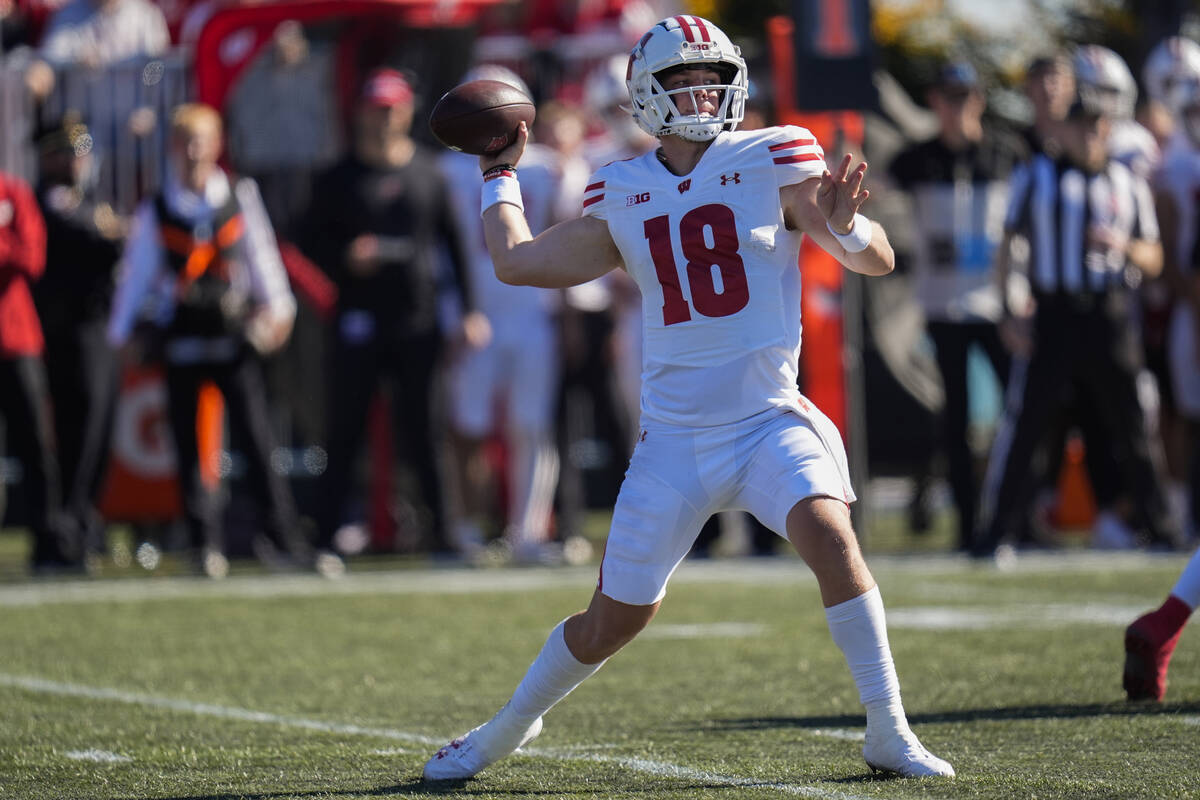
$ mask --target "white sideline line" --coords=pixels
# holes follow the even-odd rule
[[[444,744],[443,740],[393,729],[364,727],[356,725],[334,723],[225,706],[194,702],[108,688],[70,684],[18,675],[0,674],[0,686],[8,686],[38,693],[78,697],[94,700],[106,700],[178,711],[199,715],[246,722],[267,723],[328,733],[369,736],[431,746]]]
[[[1087,624],[1124,626],[1145,611],[1145,604],[1133,605],[1116,605],[1093,603],[1052,604],[975,607],[949,607],[943,606],[899,607],[887,610],[886,617],[889,629],[968,630],[1059,627],[1065,625]]]
[[[808,732],[813,735],[835,739],[851,741],[865,741],[865,730],[833,729],[814,729]]]
[[[769,790],[802,797],[815,798],[822,800],[866,800],[865,796],[847,794],[818,787],[783,783],[773,783],[761,780],[719,774],[668,763],[632,757],[607,756],[596,754],[581,756],[562,756],[536,750],[522,749],[521,754],[569,760],[580,760],[598,763],[614,764],[629,770],[662,777],[700,781],[706,783]]]
[[[662,624],[649,627],[639,635],[639,639],[684,639],[707,638],[743,638],[760,636],[766,629],[766,625],[758,623],[718,622],[716,623],[679,624]]]
[[[281,597],[380,594],[467,594],[573,588],[588,590],[596,584],[598,566],[510,569],[482,569],[462,567],[355,572],[340,580],[328,580],[315,575],[239,575],[220,581],[191,577],[155,577],[108,580],[31,581],[0,586],[0,608],[104,602],[131,602],[205,598],[277,598]],[[672,587],[697,584],[804,585],[814,583],[811,573],[798,558],[782,557],[774,559],[719,559],[711,561],[685,561],[672,579]],[[1182,556],[1139,553],[1072,552],[1068,554],[1021,555],[1015,566],[1003,574],[1075,573],[1099,570],[1123,570],[1181,563]],[[974,576],[996,571],[956,555],[868,557],[869,565],[880,577],[892,574],[919,574],[923,579],[938,575]]]
[[[64,755],[69,759],[83,761],[91,761],[101,763],[115,763],[132,762],[132,758],[107,751],[96,749],[80,750],[67,751]]]
[[[106,700],[245,722],[265,723],[329,733],[366,736],[432,746],[444,744],[446,740],[398,730],[328,722],[234,707],[195,702],[115,689],[65,683],[25,676],[0,673],[0,685],[38,693],[70,696],[94,700]],[[792,795],[827,800],[866,800],[865,796],[851,795],[818,787],[769,781],[714,773],[665,762],[595,753],[572,753],[552,750],[522,749],[520,755],[538,758],[617,765],[626,769],[660,777],[702,781],[713,784],[770,790]]]

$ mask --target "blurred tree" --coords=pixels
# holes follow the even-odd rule
[[[716,23],[733,39],[747,38],[762,39],[766,19],[778,15],[791,15],[792,0],[759,0],[755,2],[745,2],[741,0],[686,0],[683,4],[686,13],[698,15]]]

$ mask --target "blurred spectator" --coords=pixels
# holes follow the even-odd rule
[[[76,65],[91,69],[97,69],[141,56],[153,56],[163,54],[171,44],[162,10],[148,0],[72,0],[53,15],[42,39],[39,50],[40,59],[31,66],[27,74],[27,84],[35,97],[44,99],[54,88],[56,70]]]
[[[1109,146],[1111,157],[1123,163],[1139,176],[1148,178],[1159,162],[1161,155],[1153,134],[1134,119],[1137,100],[1137,86],[1132,74],[1125,62],[1114,50],[1098,45],[1091,44],[1078,47],[1073,56],[1076,92],[1089,97],[1089,102],[1107,107],[1113,120]]]
[[[555,153],[559,185],[558,205],[552,213],[556,220],[568,219],[578,215],[580,203],[592,169],[583,155],[586,129],[584,120],[578,108],[563,102],[551,100],[543,103],[538,107],[533,129],[534,139]]]
[[[53,453],[53,434],[46,374],[42,358],[44,340],[29,286],[42,275],[45,263],[46,229],[31,188],[17,177],[0,172],[0,388],[0,417],[3,421],[7,446],[20,462],[21,483],[34,539],[32,566],[35,573],[74,568],[79,562],[74,546],[65,539],[61,516],[61,486],[58,466]]]
[[[1167,134],[1163,162],[1155,176],[1156,202],[1164,243],[1163,279],[1151,282],[1145,287],[1148,360],[1159,381],[1162,404],[1161,428],[1172,482],[1167,493],[1174,512],[1196,534],[1197,499],[1200,495],[1200,475],[1194,462],[1200,457],[1190,418],[1200,419],[1200,388],[1191,385],[1197,370],[1195,343],[1200,318],[1192,269],[1197,239],[1198,215],[1195,192],[1200,188],[1197,157],[1200,145],[1194,120],[1196,85],[1200,80],[1200,44],[1184,36],[1169,36],[1157,44],[1148,55],[1141,71],[1149,107],[1157,110],[1157,131]]]
[[[461,447],[460,462],[467,525],[458,535],[460,545],[484,538],[476,524],[488,490],[484,439],[496,429],[495,409],[502,408],[504,416],[500,428],[508,455],[508,517],[503,539],[517,562],[554,562],[562,555],[550,544],[552,507],[558,482],[559,460],[553,437],[554,408],[559,386],[559,355],[556,291],[504,284],[497,278],[485,242],[478,201],[483,183],[478,157],[448,151],[441,161],[470,257],[471,283],[479,310],[487,316],[493,334],[488,344],[465,350],[454,367],[451,386],[454,427]],[[554,223],[560,207],[560,160],[551,148],[532,143],[522,156],[520,171],[524,210],[534,236]],[[462,81],[487,79],[505,82],[528,94],[528,89],[515,73],[495,65],[479,65],[466,74]]]
[[[1149,180],[1161,161],[1161,152],[1153,134],[1133,118],[1137,102],[1136,81],[1125,62],[1114,50],[1098,45],[1091,44],[1078,47],[1072,57],[1076,92],[1090,104],[1107,110],[1113,122],[1108,145],[1111,158],[1123,164],[1140,177]],[[1120,470],[1110,449],[1105,446],[1105,428],[1094,403],[1077,396],[1071,416],[1078,422],[1086,447],[1085,452],[1088,471],[1095,494],[1101,500],[1093,527],[1093,546],[1109,549],[1125,549],[1137,546],[1136,536],[1129,526],[1128,504],[1121,490]],[[1154,437],[1158,439],[1161,404],[1154,377],[1163,374],[1166,308],[1165,282],[1161,274],[1153,277],[1139,275],[1135,284],[1142,309],[1129,320],[1144,348],[1148,368],[1143,366],[1144,379],[1140,385],[1142,402]],[[1052,434],[1048,478],[1056,479],[1066,436],[1065,432]],[[1183,521],[1176,514],[1176,524]]]
[[[625,78],[629,58],[623,54],[611,57],[589,75],[585,83],[585,107],[598,113],[603,128],[587,142],[588,159],[593,171],[607,163],[640,155],[657,146],[657,141],[639,127],[627,110],[630,100]],[[612,271],[603,281],[610,295],[615,326],[613,355],[616,387],[623,406],[624,416],[630,437],[625,450],[633,447],[633,439],[640,417],[643,324],[641,297],[633,280],[623,271]],[[577,304],[578,296],[587,292],[594,282],[567,290],[568,304]]]
[[[602,278],[565,289],[562,294],[561,333],[563,371],[559,414],[560,448],[564,454],[560,484],[561,527],[570,533],[578,532],[591,487],[599,487],[599,503],[612,502],[633,446],[640,412],[641,342],[640,295],[633,281],[623,271],[617,270]],[[641,131],[620,106],[630,101],[624,78],[628,57],[623,55],[604,61],[585,77],[584,106],[589,112],[578,119],[600,125],[596,129],[573,128],[578,136],[558,137],[557,146],[568,174],[584,174],[583,180],[564,187],[564,196],[575,198],[566,219],[579,216],[587,180],[595,169],[610,161],[638,155],[657,143]],[[592,474],[591,482],[585,479],[585,471]]]
[[[612,369],[612,323],[608,307],[611,297],[603,281],[594,281],[585,287],[572,287],[559,293],[557,338],[560,380],[558,387],[556,427],[560,460],[558,529],[564,540],[580,532],[587,496],[584,466],[595,467],[601,460],[596,451],[605,446],[611,463],[620,460],[623,469],[626,452],[627,427],[621,421]],[[533,130],[534,138],[553,152],[554,168],[558,177],[558,203],[552,222],[578,217],[584,192],[593,169],[586,158],[586,121],[576,106],[551,100],[539,107]]]
[[[295,307],[271,229],[255,185],[248,178],[234,182],[216,165],[221,151],[222,122],[216,110],[200,104],[185,104],[174,111],[171,123],[170,168],[163,190],[140,206],[126,250],[108,329],[108,340],[135,358],[138,345],[131,337],[140,310],[148,303],[153,308],[153,344],[165,362],[169,417],[176,450],[185,517],[193,545],[201,549],[201,567],[212,577],[222,577],[227,569],[218,505],[201,477],[196,428],[199,388],[210,380],[222,391],[234,439],[245,444],[249,481],[266,513],[265,532],[272,542],[254,541],[258,554],[269,560],[279,555],[278,547],[295,559],[308,560],[306,545],[298,539],[297,518],[290,489],[270,463],[274,445],[269,424],[260,358],[279,349],[290,333]]]
[[[91,143],[87,127],[70,116],[41,132],[36,141],[40,155],[38,197],[48,232],[45,275],[35,287],[35,296],[46,339],[46,364],[53,401],[58,460],[62,468],[65,509],[80,535],[80,542],[90,553],[103,551],[103,523],[94,505],[104,476],[118,375],[115,353],[106,340],[105,329],[110,311],[115,270],[128,224],[94,196]]]
[[[1027,68],[1024,84],[1025,92],[1033,107],[1033,122],[1022,133],[1032,154],[1046,153],[1053,157],[1058,154],[1060,129],[1075,95],[1074,73],[1070,61],[1065,54],[1059,53],[1034,59]]]
[[[638,126],[626,109],[630,101],[625,78],[628,65],[628,55],[620,54],[610,58],[591,71],[584,81],[584,105],[600,124],[600,129],[591,132],[587,145],[587,157],[594,169],[613,161],[644,153],[657,145],[656,140]]]
[[[1009,174],[1025,155],[1019,139],[982,125],[986,102],[973,67],[965,62],[945,64],[926,97],[940,124],[937,137],[912,146],[897,155],[890,166],[891,176],[910,197],[914,226],[914,252],[911,256],[915,295],[924,313],[945,389],[941,446],[947,457],[947,473],[958,515],[958,547],[968,548],[975,524],[978,484],[969,435],[968,356],[974,346],[987,357],[1002,386],[1008,375],[1008,358],[997,331],[1003,301],[991,267],[1002,226]]]
[[[1170,110],[1165,103],[1151,98],[1143,98],[1139,103],[1135,113],[1136,120],[1151,133],[1160,150],[1165,150],[1175,131],[1175,123]]]
[[[14,0],[0,0],[0,59],[17,47],[32,44],[32,24],[26,11]]]
[[[228,152],[234,168],[256,180],[273,223],[283,238],[293,238],[298,215],[308,207],[312,173],[333,163],[342,149],[334,100],[332,49],[325,41],[310,42],[300,21],[286,20],[275,29],[270,48],[265,48],[234,85],[225,109],[228,134]]]
[[[1160,365],[1160,373],[1171,382],[1164,384],[1164,394],[1172,399],[1171,407],[1178,413],[1180,425],[1172,429],[1178,475],[1187,479],[1190,525],[1194,535],[1200,508],[1200,283],[1198,270],[1200,210],[1200,62],[1175,76],[1174,85],[1169,101],[1176,116],[1176,130],[1166,149],[1162,166],[1156,177],[1156,203],[1164,244],[1164,278],[1174,301],[1166,331],[1165,363]]]
[[[1143,355],[1132,317],[1134,299],[1125,278],[1129,268],[1154,276],[1163,263],[1152,199],[1146,182],[1113,158],[1109,149],[1112,107],[1085,93],[1073,103],[1061,132],[1062,160],[1040,154],[1016,171],[997,265],[1001,280],[1008,274],[1011,239],[1019,233],[1028,239],[1031,249],[1029,278],[1036,305],[1032,319],[1006,315],[1001,330],[1007,344],[1021,359],[1008,388],[1008,403],[989,461],[978,531],[971,552],[976,557],[995,557],[1028,509],[1028,494],[1039,475],[1032,466],[1035,450],[1070,397],[1092,405],[1104,431],[1104,440],[1091,444],[1112,452],[1133,503],[1136,522],[1148,542],[1176,548],[1182,540],[1168,513],[1162,487],[1162,468],[1158,442],[1150,434],[1137,386]],[[1099,497],[1101,506],[1112,498]]]
[[[477,347],[489,337],[487,319],[476,310],[467,277],[468,264],[444,178],[438,170],[436,156],[410,137],[415,98],[410,83],[396,70],[380,69],[368,75],[358,101],[353,152],[317,180],[301,232],[301,245],[337,286],[339,294],[332,324],[327,376],[330,395],[326,406],[328,465],[323,475],[317,514],[319,548],[332,549],[354,474],[355,457],[364,437],[370,403],[385,376],[392,377],[393,425],[403,453],[416,475],[420,505],[426,506],[421,532],[432,552],[447,553],[453,550],[447,531],[439,450],[445,425],[432,404],[438,366],[445,342],[438,318],[440,248],[448,248],[454,271],[454,284],[464,310],[458,337]]]

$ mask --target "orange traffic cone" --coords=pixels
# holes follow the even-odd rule
[[[1056,529],[1090,531],[1097,515],[1097,505],[1086,467],[1084,443],[1079,436],[1070,436],[1064,448],[1064,455],[1057,483],[1057,499],[1049,518]]]

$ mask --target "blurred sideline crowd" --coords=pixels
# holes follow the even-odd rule
[[[628,38],[679,8],[672,3],[626,3],[574,25],[573,56],[551,64],[521,55],[552,23],[486,19],[476,40],[408,34],[376,23],[281,21],[215,107],[197,101],[189,80],[204,20],[235,3],[152,3],[147,0],[0,1],[0,380],[10,512],[33,532],[33,573],[81,572],[107,553],[110,523],[133,523],[143,566],[153,567],[162,549],[179,550],[198,573],[221,578],[236,555],[337,576],[357,552],[421,552],[444,558],[547,564],[587,560],[583,512],[610,504],[638,434],[642,299],[623,272],[566,291],[507,286],[495,279],[480,229],[478,160],[431,143],[424,122],[438,89],[481,77],[512,83],[539,100],[532,145],[520,164],[524,206],[534,233],[578,213],[592,170],[656,146],[622,109]],[[1200,286],[1193,277],[1200,182],[1200,44],[1175,36],[1159,44],[1135,74],[1115,52],[1093,44],[1037,58],[1026,69],[1027,125],[990,114],[987,87],[968,61],[941,63],[918,100],[866,138],[873,201],[901,256],[896,274],[872,289],[865,308],[877,378],[866,381],[871,436],[901,444],[877,461],[912,481],[909,524],[927,529],[932,479],[945,476],[956,515],[956,548],[980,559],[1003,558],[1012,546],[1050,547],[1064,521],[1064,459],[1085,474],[1092,507],[1083,523],[1094,547],[1183,549],[1193,540],[1200,482],[1192,433],[1200,422]],[[753,553],[774,554],[777,538],[754,520],[712,520],[699,535],[694,554],[708,555],[726,525],[741,526]],[[766,65],[754,70],[744,129],[776,124]]]

